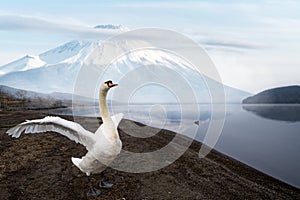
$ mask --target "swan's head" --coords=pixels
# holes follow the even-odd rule
[[[103,91],[107,91],[111,88],[116,86],[119,85],[114,83],[110,80],[109,80],[105,82],[104,82],[101,87],[100,89]]]

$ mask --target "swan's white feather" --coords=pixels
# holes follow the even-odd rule
[[[123,113],[120,113],[116,114],[112,116],[111,117],[111,118],[114,123],[116,128],[117,128],[124,115]]]
[[[74,122],[68,121],[59,117],[54,117],[48,116],[42,119],[28,120],[8,130],[7,133],[13,137],[17,138],[20,137],[21,133],[25,131],[26,134],[31,133],[36,133],[49,132],[51,131],[59,133],[69,138],[69,139],[81,144],[87,147],[87,149],[91,148],[94,144],[95,142],[94,138],[94,134],[90,132],[85,129],[80,125],[79,124]]]
[[[100,127],[96,130],[95,134],[97,135],[102,134],[107,132],[111,132],[109,131],[114,128],[117,129],[118,126],[124,115],[123,113],[120,113],[116,114],[112,116],[111,115],[112,122],[113,120],[113,124],[112,126],[114,127],[109,126],[107,127],[104,123],[100,125]]]

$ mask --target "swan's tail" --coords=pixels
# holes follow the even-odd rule
[[[79,164],[81,163],[81,159],[80,158],[76,158],[72,157],[71,159],[73,164],[81,170]]]
[[[80,167],[80,163],[82,162],[82,159],[72,157],[71,159],[74,165],[78,168],[83,172],[85,172],[87,176],[91,175],[90,174],[90,172],[86,172]]]
[[[71,159],[74,165],[80,169],[80,166],[79,165],[82,160],[82,159],[72,157]]]

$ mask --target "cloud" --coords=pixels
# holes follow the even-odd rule
[[[257,49],[262,48],[262,45],[253,43],[240,41],[218,40],[208,40],[201,42],[205,45],[215,47],[226,47],[230,48],[245,49]]]
[[[184,33],[187,35],[199,44],[199,45],[203,46],[206,50],[231,52],[239,53],[244,52],[250,50],[260,50],[264,49],[269,48],[269,45],[264,43],[260,41],[256,41],[251,38],[244,38],[244,39],[233,36],[235,35],[227,34],[221,35],[216,34],[215,36],[206,36],[211,34],[209,34],[200,32],[201,31],[188,31]],[[235,39],[230,39],[232,38],[237,38]]]
[[[96,29],[91,27],[87,27],[78,25],[63,23],[52,21],[42,18],[32,16],[16,15],[0,15],[0,31],[22,31],[35,32],[44,33],[59,34],[63,34],[83,38],[95,38],[100,39],[109,37],[118,34],[122,32],[122,30],[112,29],[114,30],[108,29]]]

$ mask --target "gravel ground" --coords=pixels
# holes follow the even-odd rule
[[[26,112],[0,112],[0,200],[13,199],[65,199],[87,199],[85,194],[89,189],[89,182],[96,186],[97,180],[104,179],[115,184],[111,189],[102,189],[102,194],[98,197],[89,197],[89,199],[124,199],[128,200],[135,199],[300,199],[300,189],[288,185],[264,174],[233,159],[218,152],[213,151],[202,160],[197,155],[202,144],[194,141],[190,147],[180,158],[170,165],[160,170],[143,174],[121,172],[108,167],[101,176],[96,174],[91,176],[90,180],[71,163],[71,156],[79,157],[85,155],[86,151],[84,147],[58,134],[52,132],[27,135],[23,134],[20,138],[15,139],[5,134],[6,130],[27,119],[42,118],[45,114]],[[135,127],[132,125],[143,125],[127,120],[122,120],[119,131],[123,144],[124,149],[134,152],[149,152],[162,147],[167,144],[173,139],[175,134],[169,131],[163,130],[151,138],[144,139],[133,137],[124,133],[121,127]],[[81,118],[83,126],[93,132],[98,127],[88,118]],[[73,120],[71,116],[61,116],[66,119]]]

